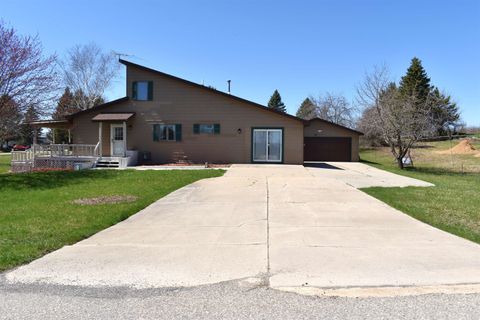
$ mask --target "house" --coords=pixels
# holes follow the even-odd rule
[[[68,128],[71,133],[73,145],[88,145],[98,158],[97,164],[118,164],[124,166],[138,162],[159,164],[175,162],[208,163],[270,163],[303,164],[304,160],[313,161],[358,161],[358,141],[360,132],[319,119],[307,121],[285,113],[275,111],[257,103],[124,60],[119,60],[126,68],[126,96],[122,98],[71,115],[61,123],[38,122],[38,126]]]

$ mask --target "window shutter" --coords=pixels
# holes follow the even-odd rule
[[[154,124],[153,127],[153,141],[159,141],[159,124]]]
[[[132,99],[135,100],[137,99],[137,82],[135,81],[133,82],[132,83]]]
[[[194,124],[193,127],[193,133],[195,134],[199,134],[200,130],[200,125],[198,124]]]
[[[153,100],[153,81],[148,81],[148,100],[151,101]]]
[[[181,141],[182,139],[182,129],[181,131],[182,127],[181,124],[175,124],[175,140],[177,141]]]
[[[214,134],[220,134],[220,124],[214,124]]]

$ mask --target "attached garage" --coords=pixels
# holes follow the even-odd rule
[[[317,118],[307,121],[304,130],[304,161],[359,161],[359,136],[364,134],[358,131]]]
[[[351,138],[347,137],[304,137],[304,161],[351,161]]]

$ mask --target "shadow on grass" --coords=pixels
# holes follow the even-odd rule
[[[443,175],[461,176],[472,175],[480,175],[479,173],[469,172],[461,172],[447,168],[427,167],[408,167],[403,170],[410,172],[415,172],[424,174]]]
[[[11,174],[13,173],[4,174],[0,175],[0,191],[9,190],[34,189],[50,189],[74,184],[78,184],[85,180],[94,179],[107,179],[115,176],[117,172],[106,170],[84,170],[80,171],[57,171],[45,172],[23,173]]]
[[[436,147],[432,145],[414,145],[416,146],[412,146],[411,149],[431,149]]]
[[[382,166],[382,164],[380,163],[367,160],[363,159],[358,160],[362,163],[375,165]]]
[[[422,166],[420,167],[416,166],[412,167],[405,167],[403,170],[399,168],[393,162],[390,166],[383,163],[376,162],[363,159],[360,159],[360,162],[365,164],[372,165],[378,168],[382,169],[396,173],[402,173],[402,172],[437,175],[463,176],[470,175],[480,175],[479,173],[469,172],[464,172],[464,173],[454,170],[450,168],[432,167],[426,167]]]

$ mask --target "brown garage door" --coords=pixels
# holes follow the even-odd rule
[[[347,137],[304,137],[304,161],[351,161],[351,138]]]

